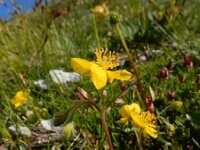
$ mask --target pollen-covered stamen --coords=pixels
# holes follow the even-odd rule
[[[117,56],[116,57],[115,52],[108,51],[107,47],[106,49],[96,50],[95,54],[97,58],[97,59],[96,63],[100,66],[106,69],[106,70],[109,69],[113,69],[115,67],[119,66],[119,56]]]
[[[154,114],[152,114],[148,111],[146,112],[141,112],[140,117],[149,122],[149,127],[156,128],[156,118]]]

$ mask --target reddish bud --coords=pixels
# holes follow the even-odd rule
[[[148,96],[145,100],[146,103],[149,111],[152,113],[154,112],[154,107],[152,99],[149,97]]]
[[[125,91],[126,87],[126,85],[125,81],[123,81],[120,83],[120,87],[122,91]]]
[[[173,64],[173,60],[171,59],[166,66],[167,69],[170,70],[172,69]]]
[[[192,67],[192,63],[190,54],[188,53],[186,53],[184,57],[184,65],[187,67]]]
[[[169,100],[174,100],[175,98],[175,93],[173,91],[169,90],[167,94],[168,101]]]
[[[77,95],[78,99],[83,100],[84,98],[80,92],[76,92],[76,97]]]
[[[185,76],[181,75],[179,75],[179,79],[180,83],[184,83],[185,81]]]
[[[87,92],[83,89],[82,88],[78,88],[78,92],[76,93],[79,99],[90,99]]]
[[[158,77],[159,79],[163,78],[164,79],[168,79],[169,72],[167,68],[165,67],[163,67],[160,71]]]

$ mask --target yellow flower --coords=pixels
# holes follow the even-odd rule
[[[183,104],[183,102],[181,101],[175,101],[173,104],[174,107],[181,107]]]
[[[122,118],[118,121],[116,122],[122,124],[126,123],[130,120],[133,126],[134,126],[141,129],[143,132],[153,137],[153,138],[157,138],[158,134],[156,128],[156,121],[155,123],[156,118],[154,114],[152,114],[148,111],[146,112],[142,112],[138,104],[134,103],[130,104],[132,105],[126,105],[122,107],[119,111],[120,115],[121,113]]]
[[[90,62],[86,60],[79,58],[72,58],[71,60],[71,64],[74,71],[80,73],[78,74],[83,75],[90,76],[91,78],[93,83],[97,89],[101,89],[106,85],[107,81],[107,80],[111,83],[112,83],[114,79],[124,80],[128,80],[131,78],[132,74],[129,72],[125,70],[110,71],[113,69],[113,68],[119,66],[119,57],[116,56],[114,52],[113,53],[108,51],[108,49],[103,49],[101,50],[96,50],[95,55],[96,53],[97,60],[94,62]]]
[[[108,4],[104,3],[101,5],[95,6],[92,10],[93,13],[98,14],[105,16],[107,16],[109,12],[108,9],[107,5]]]
[[[133,111],[138,113],[138,115],[141,111],[141,110],[138,104],[134,103],[130,104],[132,105],[126,105],[122,107],[119,111],[120,115],[121,113],[122,118],[118,121],[116,122],[118,123],[122,123],[123,124],[128,122],[128,121],[131,117],[131,112]]]
[[[29,91],[18,91],[11,101],[11,102],[15,107],[19,107],[20,106],[27,101],[27,100],[29,96]]]

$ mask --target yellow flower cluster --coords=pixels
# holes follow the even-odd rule
[[[131,78],[132,74],[129,72],[125,70],[110,71],[113,69],[113,68],[119,66],[119,57],[114,54],[116,53],[108,51],[108,49],[102,49],[100,50],[96,50],[95,54],[97,58],[96,61],[92,62],[79,58],[72,58],[71,61],[71,65],[74,71],[82,75],[90,76],[95,86],[98,90],[103,88],[106,84],[108,80],[111,84],[112,83],[114,79],[124,80],[128,80]]]
[[[127,123],[130,120],[133,126],[134,126],[141,129],[143,132],[149,135],[154,138],[157,138],[158,134],[156,128],[156,118],[154,114],[152,114],[148,111],[146,112],[142,112],[139,105],[135,103],[130,104],[132,105],[126,105],[122,107],[119,111],[122,117],[117,123],[123,124]]]
[[[103,15],[103,16],[107,16],[109,12],[108,9],[107,4],[105,2],[101,5],[95,6],[92,10],[93,13]]]
[[[27,101],[27,100],[29,96],[29,91],[18,91],[11,101],[11,102],[15,107],[19,107],[20,106]]]

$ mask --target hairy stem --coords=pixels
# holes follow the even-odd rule
[[[99,37],[96,24],[96,18],[94,14],[93,19],[93,21],[95,33],[96,41],[98,48],[100,48],[100,44]]]
[[[106,118],[106,112],[105,111],[107,110],[104,110],[101,115],[101,117],[103,125],[104,130],[106,135],[110,150],[113,150],[113,147],[111,138],[109,132],[107,123]]]
[[[147,109],[148,109],[148,105],[146,100],[146,96],[144,92],[143,87],[141,82],[140,77],[137,70],[136,66],[134,62],[134,60],[128,48],[123,36],[118,24],[116,24],[116,28],[118,33],[123,46],[127,54],[130,61],[135,74],[137,79],[137,83],[141,92],[143,100],[145,103]]]

